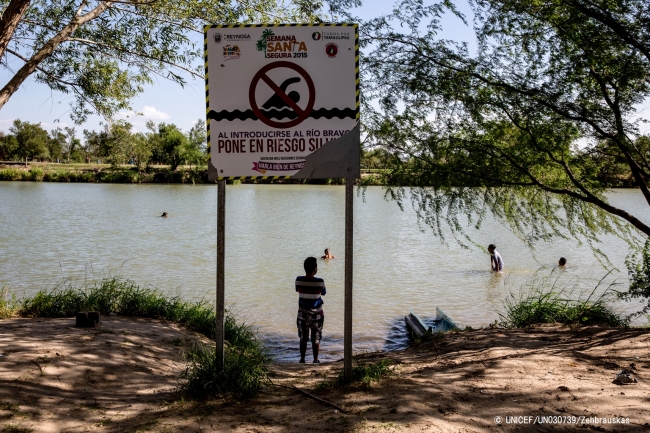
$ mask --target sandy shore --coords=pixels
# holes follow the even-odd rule
[[[172,324],[153,320],[107,317],[99,329],[75,329],[73,319],[0,319],[0,412],[0,431],[17,432],[306,432],[392,432],[574,431],[588,429],[617,432],[649,432],[650,428],[650,335],[647,330],[543,327],[520,331],[482,330],[444,335],[443,339],[401,352],[365,354],[366,360],[393,359],[397,374],[368,388],[325,387],[319,384],[333,379],[342,367],[341,363],[273,365],[275,385],[296,386],[346,409],[345,414],[308,398],[291,388],[275,386],[254,400],[218,399],[201,403],[183,400],[174,390],[184,365],[182,355],[184,348],[203,337]],[[565,423],[534,425],[524,423],[537,416],[550,416],[552,421],[565,421],[572,416],[586,423],[580,426]],[[639,383],[625,385],[612,383],[617,370],[630,368]],[[630,423],[608,424],[588,418],[607,418]],[[520,424],[507,424],[509,416],[517,416]],[[494,420],[502,416],[500,426]]]

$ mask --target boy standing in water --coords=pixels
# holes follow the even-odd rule
[[[496,250],[496,246],[494,244],[490,244],[488,247],[488,252],[490,253],[491,257],[491,269],[494,271],[500,272],[503,270],[504,264],[502,259],[500,255]]]
[[[297,318],[297,324],[300,341],[300,363],[305,363],[305,358],[307,343],[310,339],[310,330],[311,332],[311,338],[314,361],[314,363],[320,363],[318,358],[320,341],[322,336],[322,329],[324,322],[324,316],[322,308],[323,302],[321,296],[326,294],[326,288],[323,279],[315,277],[317,270],[317,259],[314,257],[308,257],[304,262],[305,276],[297,276],[295,284],[296,290],[299,294],[299,308]]]

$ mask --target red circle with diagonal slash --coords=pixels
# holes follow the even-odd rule
[[[285,61],[278,61],[265,66],[256,73],[251,82],[249,90],[249,100],[251,108],[259,120],[269,126],[276,128],[289,128],[297,125],[304,121],[312,111],[315,101],[315,87],[311,78],[303,68],[293,63]],[[255,98],[255,90],[260,80],[262,80],[298,114],[298,117],[288,122],[279,122],[270,119],[263,114],[257,105]],[[297,104],[268,77],[267,72],[277,68],[289,68],[299,73],[304,79],[309,91],[309,97],[307,105],[303,111]]]

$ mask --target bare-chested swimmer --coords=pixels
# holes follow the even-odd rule
[[[324,251],[325,255],[322,256],[321,259],[334,259],[337,257],[332,254],[331,254],[330,250],[326,248]]]

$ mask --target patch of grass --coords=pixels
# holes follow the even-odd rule
[[[197,343],[186,354],[188,361],[186,368],[181,376],[185,381],[181,389],[193,397],[201,397],[232,394],[242,397],[252,397],[269,385],[268,368],[271,358],[258,340],[254,341],[243,346],[228,344],[225,349],[223,365],[217,360],[215,347]]]
[[[5,410],[14,412],[19,410],[19,404],[15,403],[11,403],[6,401],[0,401],[0,410]]]
[[[512,291],[504,301],[505,311],[499,313],[501,320],[500,326],[515,328],[520,328],[538,324],[550,324],[555,323],[578,326],[586,326],[590,325],[619,327],[628,325],[628,320],[614,310],[608,302],[609,298],[614,296],[611,285],[603,290],[601,288],[603,280],[586,296],[581,291],[576,295],[576,283],[560,287],[552,272],[549,276],[540,277],[537,273],[528,285],[523,287],[517,296]],[[601,290],[600,296],[595,294]]]
[[[375,363],[356,362],[353,366],[352,371],[352,380],[350,384],[360,384],[368,386],[374,381],[377,381],[383,378],[389,377],[395,374],[394,368],[388,358]],[[342,370],[336,380],[336,385],[341,385],[346,384],[344,376],[344,371]]]
[[[33,431],[31,428],[23,427],[19,425],[14,423],[9,423],[11,424],[6,424],[1,431],[3,432],[22,433],[28,433]]]

